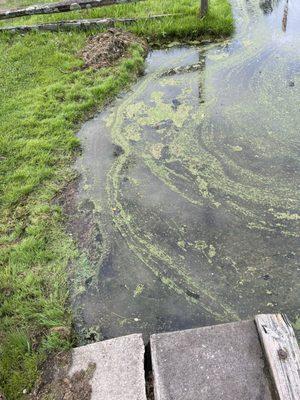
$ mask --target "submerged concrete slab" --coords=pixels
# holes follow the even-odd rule
[[[247,321],[176,332],[151,335],[151,349],[155,389],[155,400],[265,400],[271,400],[272,398],[268,380],[265,374],[265,364],[260,343],[254,321]]]
[[[122,337],[75,348],[72,353],[72,365],[69,372],[69,376],[73,376],[81,371],[88,371],[89,378],[88,383],[91,387],[91,400],[146,400],[144,370],[144,346],[141,334],[133,334],[133,335]]]

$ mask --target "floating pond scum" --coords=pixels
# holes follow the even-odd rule
[[[103,339],[136,332],[149,333],[187,328],[243,319],[258,313],[287,312],[296,330],[300,328],[299,309],[299,234],[300,113],[300,3],[295,0],[285,1],[232,0],[237,25],[235,36],[228,42],[198,47],[184,47],[153,51],[148,57],[145,74],[132,89],[103,112],[84,125],[79,134],[83,147],[83,153],[76,166],[81,176],[77,198],[79,213],[89,213],[98,232],[95,236],[96,258],[92,261],[81,260],[75,268],[84,277],[79,289],[74,287],[74,306],[77,311],[76,324],[84,340],[89,340],[89,332]]]

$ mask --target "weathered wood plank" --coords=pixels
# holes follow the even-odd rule
[[[292,327],[286,315],[282,314],[265,314],[254,317],[259,334],[262,346],[264,350],[276,391],[279,400],[300,400],[300,353],[297,341]]]
[[[8,10],[0,10],[0,20],[18,17],[40,14],[47,14],[67,12],[76,10],[80,10],[101,7],[112,5],[134,2],[142,0],[66,0],[66,1],[54,3],[46,4],[40,4],[29,6],[25,8],[16,9]]]
[[[114,19],[110,18],[100,19],[88,19],[74,20],[62,21],[54,23],[41,24],[31,25],[15,26],[11,26],[0,28],[0,32],[24,33],[32,31],[51,31],[55,32],[61,30],[88,29],[94,28],[109,27],[113,27],[117,24],[131,24],[139,21],[159,19],[176,15],[177,14],[163,14],[161,15],[156,15],[147,17],[135,18],[130,18]]]

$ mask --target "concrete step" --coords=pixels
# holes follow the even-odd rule
[[[146,400],[145,385],[144,362],[144,353],[145,349],[141,333],[127,336],[79,347],[72,350],[72,364],[68,374],[71,376],[82,371],[88,371],[89,377],[89,383],[91,387],[91,400]]]
[[[258,400],[269,400],[273,398],[271,393],[270,382],[266,373],[267,370],[254,321],[239,322],[183,331],[152,335],[150,342],[155,385],[155,400]]]
[[[146,400],[146,385],[152,394],[152,372],[154,376],[154,388],[155,400],[270,400],[274,399],[287,400],[300,399],[300,352],[292,327],[285,315],[258,315],[254,320],[231,323],[182,331],[151,335],[150,342],[152,369],[146,373],[150,378],[146,383],[145,376],[145,365],[149,365],[150,355],[146,355],[146,364],[144,359],[145,349],[141,333],[96,343],[73,349],[72,354],[72,362],[67,372],[74,391],[81,393],[83,385],[75,385],[81,378],[87,386],[87,396],[75,398],[94,400]],[[63,399],[69,400],[69,396]]]

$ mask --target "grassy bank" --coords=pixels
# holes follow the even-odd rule
[[[131,27],[126,28],[140,35],[146,36],[151,42],[159,42],[170,39],[192,39],[202,36],[218,37],[223,36],[227,36],[232,32],[233,24],[230,6],[227,0],[210,0],[210,7],[208,15],[202,20],[198,18],[200,0],[144,0],[139,2],[111,7],[97,8],[89,10],[75,11],[66,13],[45,15],[39,15],[2,22],[0,25],[11,25],[45,23],[59,21],[68,19],[93,18],[100,18],[109,17],[114,18],[137,17],[146,17],[150,15],[165,14],[182,14],[175,18],[166,18],[160,21],[140,22]],[[36,3],[34,0],[24,0],[25,4]]]
[[[0,34],[0,208],[0,390],[11,400],[25,398],[38,376],[38,365],[52,351],[68,348],[72,345],[68,332],[71,324],[71,315],[67,307],[67,265],[70,258],[76,256],[76,248],[63,228],[63,216],[60,208],[53,203],[53,199],[73,176],[72,161],[80,149],[75,133],[83,120],[133,81],[143,66],[142,49],[138,46],[132,47],[129,58],[112,68],[107,68],[97,71],[80,69],[82,62],[77,55],[90,33],[75,32],[71,33],[32,33],[23,36]],[[134,16],[158,13],[185,12],[185,17],[147,23],[140,23],[129,28],[155,42],[171,39],[193,39],[201,35],[226,36],[232,31],[232,18],[227,0],[213,0],[209,16],[201,22],[197,17],[198,0],[150,0],[136,5],[120,6],[78,13],[50,16],[39,16],[13,21],[18,23],[55,20],[67,18],[111,16]],[[34,3],[30,0],[23,3]]]

